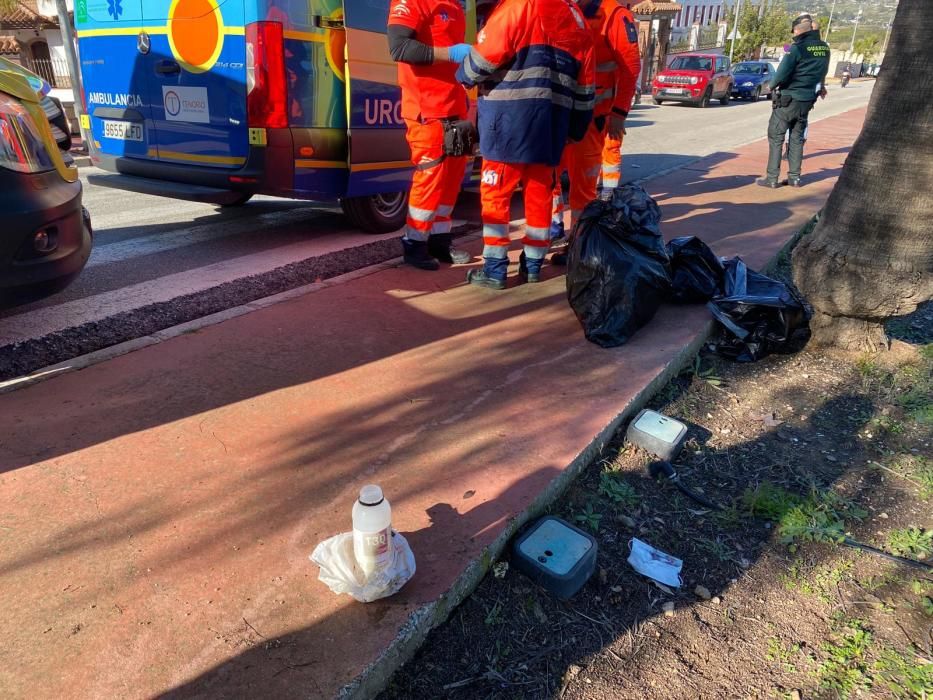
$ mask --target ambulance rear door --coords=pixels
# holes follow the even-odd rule
[[[273,49],[273,57],[282,62],[282,24],[258,22],[247,30],[243,0],[141,0],[145,25],[152,28],[150,54],[149,101],[157,137],[156,156],[160,161],[203,167],[237,168],[245,163],[249,148],[249,128],[247,110],[247,34],[254,33],[253,42]],[[284,73],[277,81],[284,93]],[[281,116],[284,121],[284,95]]]
[[[389,6],[389,0],[344,0],[347,64],[347,97],[350,173],[347,196],[354,197],[409,190],[411,175],[410,153],[405,137],[405,127],[401,115],[401,105],[397,68],[389,53],[386,34]]]

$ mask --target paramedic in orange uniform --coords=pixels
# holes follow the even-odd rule
[[[453,157],[444,155],[444,121],[466,118],[468,107],[466,92],[454,77],[459,63],[471,48],[464,43],[466,24],[464,12],[458,0],[391,0],[387,32],[391,56],[397,62],[402,100],[402,116],[406,123],[412,163],[416,167],[410,192],[407,221],[402,242],[405,262],[421,269],[438,270],[438,260],[449,263],[466,263],[472,258],[468,253],[452,249],[451,216],[465,172],[468,156]]]
[[[575,224],[583,208],[596,197],[597,183],[602,168],[603,186],[607,190],[617,186],[621,167],[619,154],[625,121],[635,91],[640,64],[638,45],[638,30],[633,14],[615,0],[579,0],[579,6],[585,17],[594,42],[596,71],[596,84],[594,118],[584,139],[567,147],[561,167],[567,170],[570,183],[569,200],[571,211],[571,227]],[[563,207],[559,181],[554,193],[554,215],[551,226],[551,236],[556,239],[563,235]],[[562,265],[565,261],[564,254],[560,253],[552,257],[552,261]]]
[[[592,116],[595,85],[592,41],[579,8],[568,0],[504,0],[491,14],[477,41],[456,73],[459,81],[468,87],[479,87],[478,109],[480,146],[483,156],[481,192],[484,245],[484,268],[468,272],[469,283],[495,289],[505,289],[508,266],[510,198],[519,185],[523,186],[526,226],[518,274],[528,282],[537,282],[548,247],[555,165],[559,164],[566,142],[583,138]]]

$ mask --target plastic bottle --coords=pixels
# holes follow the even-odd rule
[[[368,579],[375,572],[387,566],[392,561],[391,508],[389,502],[385,499],[381,488],[377,485],[366,485],[360,491],[359,500],[354,504],[352,512],[354,554],[358,565]]]

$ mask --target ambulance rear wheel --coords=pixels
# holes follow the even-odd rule
[[[397,192],[393,193],[384,193],[368,196],[347,198],[341,199],[341,206],[345,214],[354,225],[368,233],[381,234],[399,230],[405,224],[407,209],[407,192]]]

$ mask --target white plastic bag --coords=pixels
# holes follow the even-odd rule
[[[369,602],[396,594],[414,574],[416,569],[414,556],[405,538],[393,530],[392,559],[386,567],[376,571],[367,579],[357,564],[354,553],[352,532],[342,533],[319,543],[309,558],[320,567],[319,579],[335,593],[350,595],[359,602]]]

